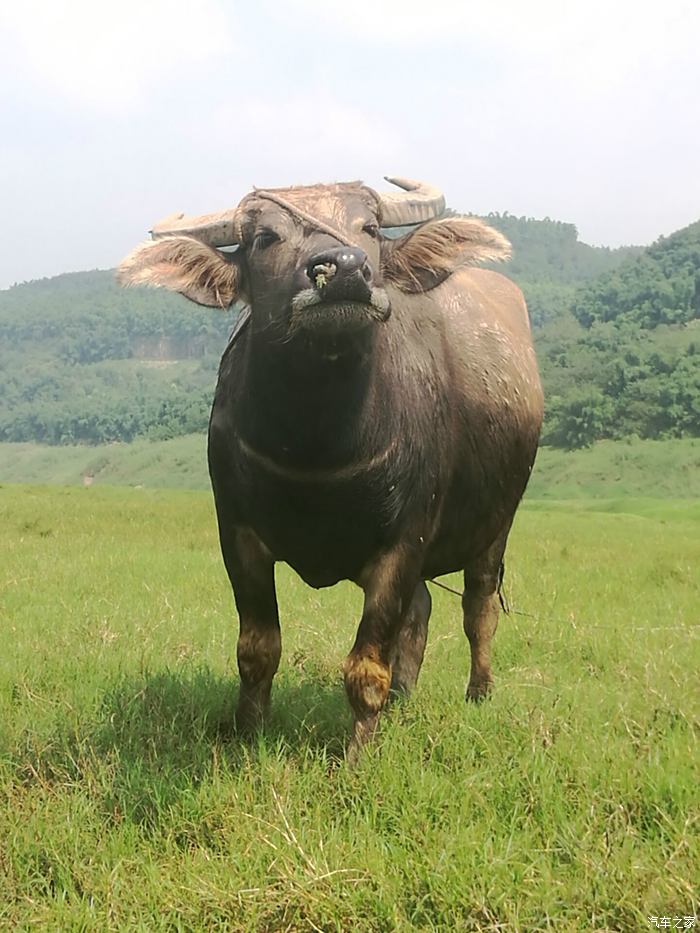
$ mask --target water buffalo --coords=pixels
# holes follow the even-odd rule
[[[284,560],[312,587],[325,587],[348,578],[364,590],[364,607],[354,644],[344,664],[345,687],[354,716],[351,758],[373,734],[390,691],[408,692],[414,686],[423,659],[431,601],[425,580],[453,571],[464,571],[463,625],[471,647],[470,699],[482,699],[491,688],[490,644],[497,625],[499,576],[508,534],[535,458],[542,416],[542,396],[524,299],[519,289],[503,275],[473,265],[509,256],[509,245],[502,235],[476,218],[444,217],[444,197],[430,185],[390,178],[403,191],[381,194],[359,183],[253,190],[235,209],[197,217],[173,215],[154,227],[152,238],[126,258],[117,272],[121,283],[165,286],[204,306],[227,307],[238,300],[249,307],[250,319],[233,337],[222,358],[209,429],[209,462],[224,562],[232,585],[240,622],[237,655],[241,681],[236,723],[245,730],[260,725],[282,651],[273,564]],[[391,240],[382,228],[413,224],[411,231]]]

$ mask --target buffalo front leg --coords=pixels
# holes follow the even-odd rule
[[[346,692],[353,712],[353,731],[348,753],[348,762],[353,763],[364,745],[375,733],[381,711],[387,699],[392,681],[392,664],[400,628],[418,582],[418,568],[413,566],[418,561],[408,559],[397,550],[381,557],[372,568],[364,573],[360,583],[365,593],[364,608],[354,645],[345,662],[344,671]]]
[[[277,670],[281,653],[281,641],[277,603],[274,580],[274,563],[269,553],[251,529],[238,527],[229,532],[221,532],[221,544],[226,567],[232,586],[240,624],[237,657],[240,679],[240,691],[236,717],[236,727],[243,732],[253,731],[260,726],[269,705],[272,681]]]

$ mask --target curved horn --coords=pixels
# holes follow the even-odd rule
[[[418,224],[440,216],[445,208],[445,198],[440,190],[426,183],[402,178],[385,176],[386,181],[404,189],[401,193],[396,192],[378,193],[380,204],[380,226],[387,227]]]
[[[174,213],[155,224],[150,232],[153,239],[177,235],[190,236],[212,247],[231,246],[240,243],[241,235],[237,207],[223,211],[215,212],[197,216],[186,216],[181,213]]]

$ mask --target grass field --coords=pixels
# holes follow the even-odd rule
[[[539,451],[528,494],[534,498],[565,499],[603,497],[643,496],[681,498],[700,498],[700,439],[685,438],[661,441],[639,440],[598,442],[592,448],[571,452],[547,448]],[[131,444],[112,444],[95,447],[0,443],[0,482],[80,484],[85,473],[92,475],[95,485],[136,485],[149,487],[209,489],[206,461],[206,438],[199,435],[189,435],[166,441],[137,441]]]
[[[494,699],[477,708],[463,703],[469,656],[456,597],[437,589],[425,666],[414,698],[391,711],[378,742],[353,773],[341,764],[350,722],[339,668],[353,638],[361,600],[352,586],[312,591],[283,567],[278,574],[284,648],[269,728],[251,745],[243,745],[228,732],[237,689],[232,602],[220,559],[208,493],[141,489],[0,487],[0,610],[4,643],[0,657],[0,928],[66,930],[649,930],[648,916],[698,915],[699,841],[699,697],[700,506],[686,502],[531,503],[517,519],[508,560],[507,593],[513,609],[496,635]]]

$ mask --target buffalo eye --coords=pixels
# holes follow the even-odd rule
[[[368,222],[362,227],[363,231],[375,239],[377,237],[379,232],[379,228],[377,224],[372,222]]]
[[[272,230],[266,229],[258,232],[253,239],[253,248],[256,250],[263,250],[267,248],[280,240],[279,235]]]

